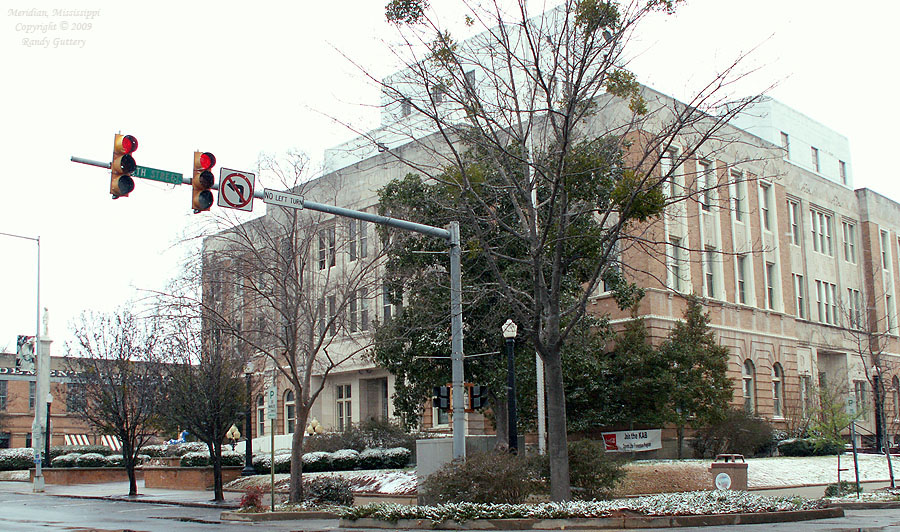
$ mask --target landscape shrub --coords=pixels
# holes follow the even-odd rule
[[[222,450],[222,467],[243,466],[244,464],[244,454],[229,450]]]
[[[302,454],[303,472],[315,472],[328,471],[332,470],[332,453],[326,452],[312,452],[310,453]]]
[[[570,480],[573,497],[584,500],[607,499],[616,485],[626,475],[623,468],[624,460],[613,458],[605,452],[605,444],[595,440],[581,440],[568,443]]]
[[[803,456],[815,456],[836,455],[844,452],[844,444],[827,438],[817,437],[815,438],[797,438],[785,440],[779,443],[777,448],[781,455],[798,457]]]
[[[396,469],[403,468],[409,465],[410,459],[412,453],[406,447],[396,447],[391,449],[377,448],[372,448],[366,449],[359,454],[359,467],[364,470],[373,469]]]
[[[107,446],[103,445],[66,445],[62,446],[51,446],[49,459],[51,463],[54,458],[67,454],[76,453],[80,454],[93,453],[98,453],[104,455],[108,455],[117,454],[118,452]]]
[[[403,447],[409,449],[414,455],[416,439],[423,435],[408,433],[398,424],[387,421],[370,420],[348,427],[345,431],[311,435],[304,438],[304,452],[333,452],[345,449],[351,449],[361,452],[368,448],[384,448]]]
[[[120,455],[109,455],[105,457],[106,464],[105,467],[124,467],[124,458]]]
[[[170,445],[167,445],[163,456],[170,457],[181,457],[190,452],[199,452],[208,451],[208,448],[206,444],[201,442],[188,442]]]
[[[331,466],[330,470],[335,471],[343,471],[355,469],[359,466],[359,459],[360,453],[352,449],[343,449],[331,453]]]
[[[98,453],[85,453],[76,458],[75,467],[109,467],[109,463],[107,460],[105,455]]]
[[[141,448],[141,452],[147,455],[152,458],[160,458],[166,456],[167,445],[146,445]]]
[[[246,488],[240,500],[240,509],[246,511],[258,511],[262,509],[262,498],[264,494],[263,486],[253,485]]]
[[[437,471],[429,475],[422,486],[421,493],[428,504],[462,502],[483,503],[516,504],[524,502],[528,496],[543,490],[543,461],[526,454],[518,455],[501,452],[476,452],[468,454],[466,458],[454,460],[446,464]]]
[[[270,454],[253,455],[252,466],[257,474],[269,474],[271,470]],[[289,453],[275,454],[275,473],[282,474],[290,473],[290,460],[291,456]]]
[[[840,483],[829,484],[826,488],[824,493],[825,497],[840,497],[852,493],[856,493],[856,485],[847,481],[840,481]],[[860,485],[860,493],[863,493],[863,487]]]
[[[691,445],[697,458],[713,458],[720,453],[740,454],[746,457],[759,457],[771,455],[775,448],[777,441],[774,437],[774,428],[768,422],[752,416],[742,409],[729,409],[720,421],[698,429]]]
[[[354,497],[353,496],[350,483],[342,477],[334,476],[319,476],[304,483],[304,499],[315,504],[329,504],[349,506],[353,504]]]
[[[50,464],[52,468],[71,468],[76,466],[76,460],[82,455],[79,453],[70,453],[66,454],[60,455],[52,459]]]
[[[210,465],[210,457],[208,452],[200,452],[197,451],[185,453],[181,458],[181,467],[206,467]]]

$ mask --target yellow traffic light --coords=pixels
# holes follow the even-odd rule
[[[114,140],[114,148],[113,159],[111,165],[111,170],[110,193],[113,199],[128,195],[134,188],[134,182],[131,174],[135,171],[137,166],[135,160],[131,154],[137,149],[138,145],[137,139],[131,135],[116,134]]]
[[[192,181],[192,207],[195,213],[209,210],[213,203],[214,199],[213,194],[210,189],[215,183],[215,178],[211,170],[216,165],[216,158],[212,153],[204,152],[194,152],[193,174]]]

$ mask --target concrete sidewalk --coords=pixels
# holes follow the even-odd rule
[[[145,488],[143,480],[137,481],[138,495],[134,497],[128,497],[129,486],[128,482],[117,482],[90,484],[68,485],[47,484],[43,493],[50,496],[93,499],[116,500],[134,502],[228,509],[238,508],[242,493],[228,491],[224,492],[225,501],[221,503],[212,502],[214,495],[212,491],[207,491]],[[19,481],[0,481],[0,491],[16,493],[32,493],[32,483]]]

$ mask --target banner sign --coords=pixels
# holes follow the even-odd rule
[[[625,452],[648,451],[662,448],[661,441],[661,429],[650,429],[646,430],[623,431],[602,433],[605,444],[605,448],[607,452]]]

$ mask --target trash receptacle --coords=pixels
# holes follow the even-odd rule
[[[748,465],[745,461],[743,455],[737,454],[719,454],[710,466],[709,471],[712,477],[713,489],[726,490],[726,489],[747,491],[748,487]]]

